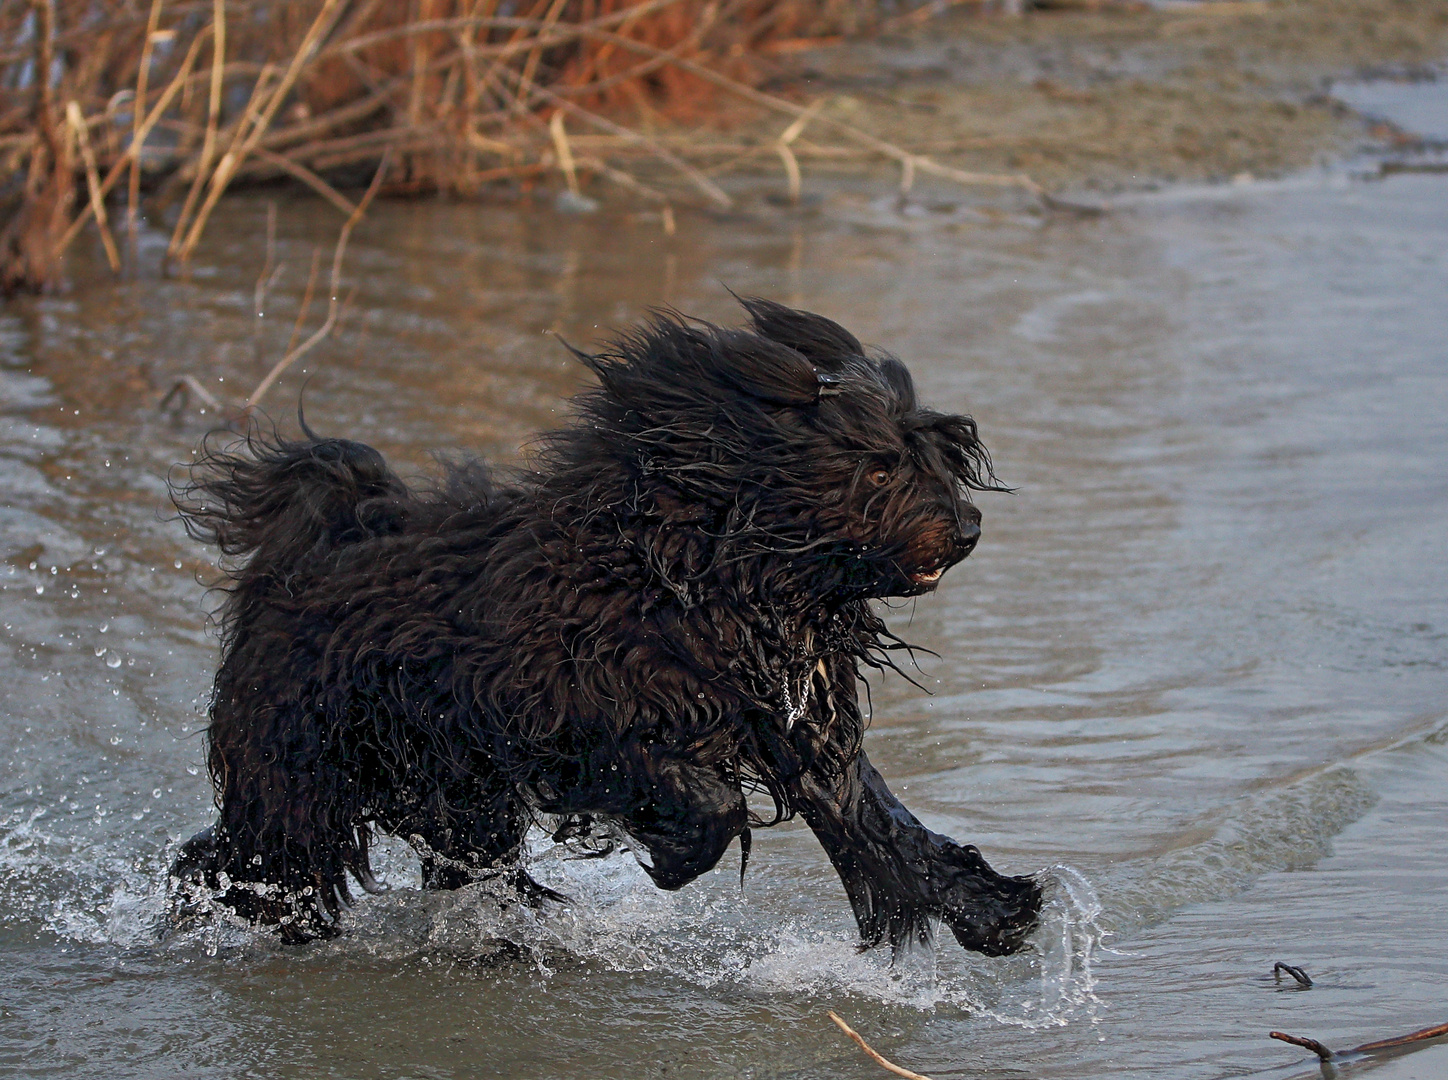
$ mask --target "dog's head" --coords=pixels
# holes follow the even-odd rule
[[[932,590],[944,571],[968,555],[980,535],[980,513],[968,498],[971,490],[1000,490],[972,418],[921,408],[907,367],[892,355],[866,351],[852,334],[829,319],[760,299],[746,299],[753,329],[724,329],[664,315],[599,356],[579,356],[599,375],[601,387],[580,399],[585,422],[569,434],[572,454],[605,456],[628,470],[634,484],[633,501],[647,512],[698,523],[719,536],[799,564],[816,590],[843,597],[911,596]]]

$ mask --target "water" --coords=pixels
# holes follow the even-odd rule
[[[279,207],[279,283],[255,315],[267,210],[258,198],[213,227],[193,281],[102,285],[0,311],[0,683],[0,1072],[31,1077],[870,1077],[882,1074],[824,1018],[834,1008],[892,1059],[939,1078],[1318,1076],[1306,1053],[1265,1038],[1274,1027],[1343,1047],[1448,1020],[1448,793],[1448,388],[1442,330],[1448,305],[1448,191],[1441,176],[1407,173],[1369,181],[1357,165],[1279,183],[1143,196],[1101,220],[981,216],[940,196],[902,208],[863,189],[834,188],[817,218],[755,204],[733,220],[684,217],[672,239],[647,219],[416,203],[376,207],[348,256],[357,292],[342,332],[279,385],[270,405],[287,417],[304,382],[311,425],[364,438],[416,472],[432,448],[467,445],[511,461],[585,377],[548,333],[584,344],[663,302],[718,321],[738,320],[722,284],[824,311],[909,360],[928,402],[973,412],[1014,495],[983,497],[985,540],[934,596],[896,609],[891,624],[941,657],[921,660],[928,697],[897,678],[876,683],[870,755],[928,825],[979,844],[1001,870],[1047,870],[1052,900],[1032,952],[998,962],[948,948],[891,969],[883,956],[857,953],[843,891],[808,831],[795,825],[760,834],[742,893],[733,859],[680,894],[658,893],[628,857],[572,863],[538,842],[534,872],[575,899],[536,915],[481,892],[421,894],[407,849],[391,844],[378,860],[394,891],[359,903],[341,940],[297,950],[226,924],[155,940],[169,854],[211,815],[199,730],[216,645],[204,629],[206,559],[165,514],[164,477],[212,422],[194,409],[168,417],[155,404],[177,375],[191,372],[222,398],[241,399],[286,347],[315,244],[328,253],[337,226],[310,203]],[[1375,1071],[1383,1079],[1448,1069],[1440,1047]],[[1278,959],[1308,968],[1312,991],[1272,982]],[[1448,100],[1427,84],[1413,106]]]

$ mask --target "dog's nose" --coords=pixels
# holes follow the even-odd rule
[[[962,501],[956,505],[957,542],[959,550],[959,557],[963,558],[970,554],[976,545],[981,535],[980,525],[982,518],[980,510],[972,504]]]
[[[957,541],[960,549],[960,557],[963,558],[971,553],[976,545],[981,535],[981,530],[979,524],[972,522],[962,522],[959,529]]]

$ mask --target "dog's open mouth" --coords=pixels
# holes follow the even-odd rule
[[[945,566],[939,566],[931,570],[924,570],[918,571],[910,575],[910,580],[917,585],[922,585],[933,584],[938,582],[945,570]]]

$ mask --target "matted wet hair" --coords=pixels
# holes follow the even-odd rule
[[[980,517],[968,493],[1000,489],[973,419],[922,408],[903,362],[866,349],[836,322],[760,299],[745,299],[750,328],[723,328],[665,313],[582,359],[599,381],[577,397],[574,422],[541,438],[530,467],[505,482],[476,460],[452,464],[428,490],[406,486],[370,446],[311,434],[294,441],[253,431],[237,446],[207,445],[174,495],[189,532],[227,556],[221,662],[212,696],[209,758],[221,819],[185,846],[174,870],[179,882],[220,892],[224,904],[295,939],[334,932],[351,876],[372,889],[367,844],[374,828],[407,838],[422,852],[426,884],[442,888],[502,875],[533,901],[552,896],[518,865],[527,827],[543,819],[568,843],[627,841],[660,887],[677,888],[715,865],[736,836],[747,862],[751,829],[802,814],[839,870],[866,943],[927,941],[933,920],[943,920],[964,946],[993,954],[1015,950],[1033,925],[1041,894],[1033,880],[995,874],[976,851],[924,829],[890,792],[863,752],[859,667],[885,665],[900,646],[870,601],[926,592],[975,545]],[[749,791],[768,792],[774,813],[761,819],[746,806]]]

